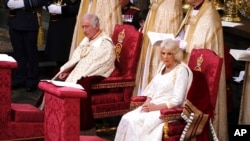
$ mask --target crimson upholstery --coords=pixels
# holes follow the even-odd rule
[[[229,47],[225,46],[224,47],[224,61],[225,65],[226,81],[226,85],[227,101],[227,108],[228,112],[232,112],[233,108],[233,97],[231,85],[233,75],[233,71],[232,64],[233,58],[229,52]]]
[[[108,141],[105,139],[101,138],[97,136],[80,136],[80,140],[83,141]]]
[[[60,87],[58,88],[52,84],[51,84],[47,82],[39,82],[39,85],[38,85],[40,89],[44,90],[45,102],[45,122],[44,120],[45,128],[45,140],[48,141],[53,141],[57,140],[64,141],[68,141],[72,140],[77,141],[79,140],[80,130],[80,125],[79,127],[80,122],[79,117],[80,117],[79,108],[80,97],[86,97],[86,93],[83,91],[79,89],[75,89],[67,87]]]
[[[25,104],[23,104],[11,103],[11,116],[13,121],[20,122],[43,122],[44,120],[44,112],[33,106],[33,105],[23,103]]]
[[[185,105],[184,107],[175,108],[171,109],[166,109],[160,110],[161,114],[160,118],[164,119],[164,123],[163,134],[164,132],[163,141],[175,141],[179,140],[182,134],[186,139],[191,139],[193,136],[197,140],[205,141],[209,140],[209,120],[213,118],[218,90],[218,85],[220,77],[222,65],[223,60],[212,51],[207,49],[193,49],[190,58],[188,65],[193,73],[193,80],[189,90],[187,94]],[[131,101],[131,106],[134,106],[136,102],[132,100],[135,99],[142,103],[144,98],[137,98],[133,97]],[[188,121],[189,121],[190,126],[186,126]],[[168,122],[171,120],[175,120],[175,122]],[[191,117],[192,121],[191,123],[189,119]],[[187,118],[186,120],[183,118]]]
[[[44,134],[43,129],[44,131],[43,121],[43,112],[40,111],[32,105],[28,104],[16,104],[11,102],[11,73],[12,69],[17,67],[17,63],[16,62],[12,62],[0,61],[0,115],[0,140],[5,140],[22,139],[24,140],[28,138],[42,138]],[[37,118],[38,116],[42,116],[42,117]]]
[[[114,29],[112,37],[113,42],[116,47],[115,51],[116,53],[115,69],[112,73],[110,77],[108,77],[101,81],[91,86],[90,95],[91,95],[92,107],[93,114],[95,119],[109,117],[119,116],[129,111],[130,107],[130,99],[132,95],[135,84],[135,80],[137,67],[138,62],[141,48],[141,44],[142,34],[138,31],[132,25],[124,24],[121,25],[117,24]]]
[[[40,81],[38,87],[43,90],[44,90],[45,100],[45,119],[44,123],[45,127],[45,135],[44,139],[47,141],[107,141],[97,136],[80,136],[80,98],[82,99],[87,98],[87,94],[86,91],[85,91],[78,89],[67,87],[58,87],[48,82],[44,82]]]
[[[214,107],[215,109],[216,104],[218,91],[219,85],[220,76],[222,67],[223,60],[212,51],[211,51],[207,49],[194,49],[191,54],[192,57],[190,59],[188,65],[191,69],[193,69],[197,71],[200,71],[205,74],[206,79],[209,87],[211,103]],[[203,60],[203,62],[199,62],[202,56]],[[199,64],[200,63],[202,64]]]

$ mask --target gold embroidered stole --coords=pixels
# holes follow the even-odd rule
[[[156,13],[158,8],[164,0],[154,0],[150,6],[150,15],[148,16],[147,19],[147,21],[143,29],[143,42],[141,52],[141,59],[140,57],[141,64],[144,64],[145,62],[146,55],[148,43],[149,43],[149,39],[146,32],[149,31],[153,31],[153,28],[155,20]],[[150,16],[150,18],[148,18],[148,17]]]
[[[198,21],[199,21],[200,18],[204,13],[207,9],[209,5],[209,1],[207,0],[205,0],[196,16],[192,16],[193,8],[194,7],[190,7],[183,21],[182,22],[180,27],[178,31],[175,35],[175,37],[179,35],[178,34],[182,31],[180,30],[184,30],[189,24],[189,28],[188,31],[185,31],[186,41],[185,39],[186,43],[187,41],[186,50],[189,50],[190,48],[191,41],[193,37],[192,35],[193,35]],[[187,52],[185,52],[184,57],[184,62],[188,63],[189,53]]]
[[[95,13],[96,6],[97,2],[97,0],[91,0],[92,2],[91,6],[90,11],[87,12],[89,13]]]
[[[187,24],[189,24],[189,30],[187,31],[189,36],[187,36],[186,41],[187,43],[186,48],[187,46],[186,50],[189,50],[190,44],[190,42],[193,37],[194,36],[192,36],[195,30],[197,23],[198,22],[200,18],[208,8],[209,4],[207,1],[208,0],[205,0],[205,1],[202,6],[200,10],[199,11],[196,16],[194,16],[190,17],[191,12],[192,14],[193,8],[191,10],[188,16],[189,16],[187,23],[188,22]]]

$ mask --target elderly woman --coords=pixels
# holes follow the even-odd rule
[[[143,94],[145,96],[147,96],[147,99],[142,106],[138,107],[138,108],[123,115],[118,127],[115,138],[115,141],[162,141],[162,134],[163,120],[159,118],[161,109],[172,108],[180,106],[183,106],[186,95],[192,80],[192,72],[185,64],[181,62],[183,58],[182,50],[180,49],[178,44],[176,41],[169,39],[163,41],[160,45],[161,49],[160,56],[162,61],[157,73],[146,88]]]

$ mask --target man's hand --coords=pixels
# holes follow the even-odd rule
[[[7,6],[11,9],[17,9],[25,7],[24,6],[24,1],[22,0],[9,0],[7,4]]]
[[[48,6],[49,13],[52,14],[62,14],[61,10],[61,6],[60,5],[52,4]]]
[[[61,80],[65,80],[69,74],[70,73],[66,73],[64,72],[60,74],[59,74],[58,78]]]

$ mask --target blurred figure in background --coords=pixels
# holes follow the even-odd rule
[[[76,19],[80,4],[81,0],[59,0],[57,1],[48,1],[48,7],[47,7],[49,14],[50,12],[50,17],[48,31],[47,35],[45,51],[46,55],[48,55],[49,59],[56,62],[58,67],[62,65],[68,60],[70,51],[71,44],[73,36],[74,29],[76,21]]]
[[[149,9],[143,9],[139,11],[134,15],[132,22],[132,26],[133,24],[138,30],[138,31],[142,32],[143,30],[144,25],[146,20]]]
[[[140,8],[136,6],[128,0],[121,0],[122,20],[124,24],[132,24],[133,26],[132,20],[133,22],[135,14],[139,12],[140,10]]]
[[[150,0],[129,0],[132,4],[141,9],[148,9],[150,4]]]
[[[25,87],[26,91],[30,92],[36,89],[39,80],[38,75],[38,70],[39,58],[37,44],[39,24],[38,22],[37,9],[42,7],[44,3],[40,0],[4,0],[5,7],[9,8],[9,15],[8,22],[10,39],[13,49],[13,56],[17,62],[18,66],[17,68],[13,70],[12,83],[12,88],[15,89]]]

